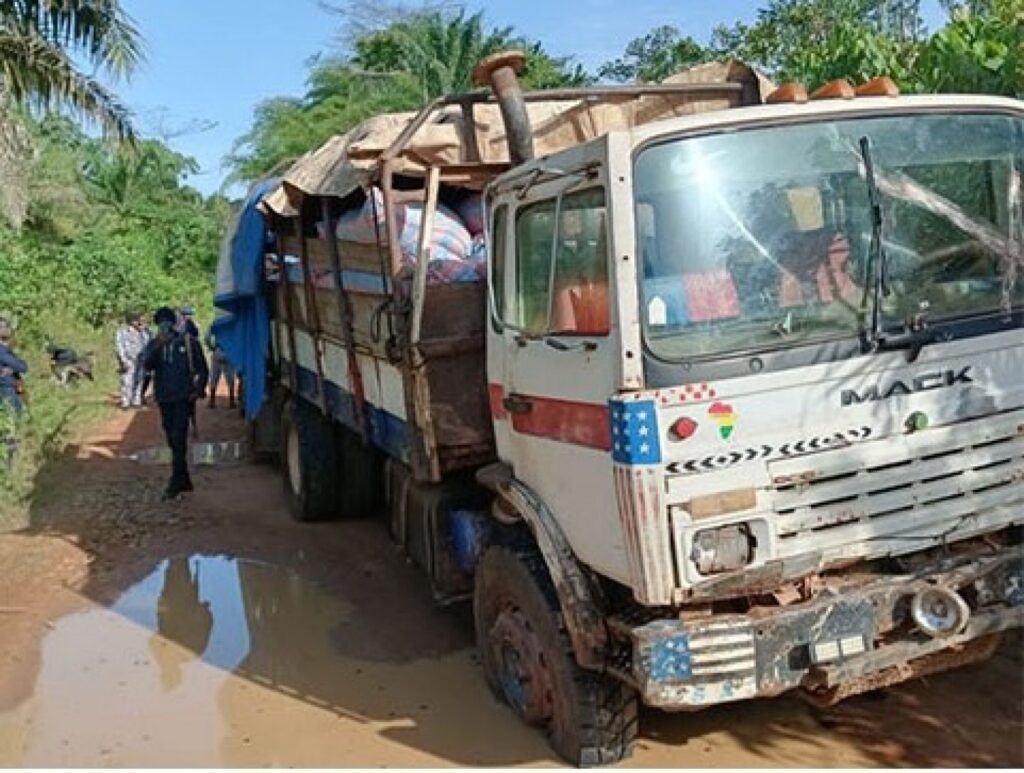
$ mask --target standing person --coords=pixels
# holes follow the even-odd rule
[[[194,319],[194,308],[189,305],[184,305],[178,311],[177,323],[179,332],[185,333],[193,337],[198,344],[200,338],[200,330]],[[189,416],[192,429],[192,437],[197,440],[199,436],[196,409],[196,402],[194,399],[190,404]]]
[[[26,362],[13,353],[14,342],[13,329],[6,319],[0,318],[0,403],[14,411],[16,415],[20,415],[25,407],[21,396],[22,390],[20,383],[22,378],[28,371],[28,366]]]
[[[24,402],[22,398],[22,378],[28,371],[27,363],[13,353],[13,329],[6,319],[0,318],[0,413],[7,411],[13,412],[15,423],[24,411]],[[5,465],[8,470],[14,465],[17,449],[17,439],[13,427],[14,422],[4,421],[0,424],[0,448],[3,452]]]
[[[145,345],[138,358],[137,373],[140,383],[138,392],[141,405],[145,405],[147,393],[152,381],[152,372],[146,369],[143,361],[146,349],[153,338],[153,333],[149,326],[143,322],[142,331],[145,343]]]
[[[143,366],[154,373],[154,395],[160,409],[163,426],[172,455],[172,474],[164,495],[164,499],[174,499],[181,493],[193,490],[188,468],[188,429],[191,407],[204,394],[209,375],[206,360],[200,344],[193,336],[176,330],[176,315],[173,309],[164,306],[156,312],[154,320],[159,329],[156,336],[147,347]]]
[[[222,373],[227,384],[229,395],[229,409],[234,409],[236,405],[235,396],[235,371],[211,329],[207,334],[205,341],[210,354],[211,373],[208,405],[211,409],[215,408],[215,399]]]
[[[195,315],[193,306],[185,305],[180,310],[182,330],[188,333],[198,340],[200,339],[200,331],[198,326],[194,319]]]
[[[120,379],[120,407],[124,410],[141,406],[142,379],[139,367],[140,359],[147,343],[142,316],[137,313],[129,313],[126,317],[126,322],[115,332],[115,349],[118,360]]]

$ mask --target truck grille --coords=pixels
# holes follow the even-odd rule
[[[846,551],[851,557],[916,550],[915,542],[959,530],[963,537],[1024,516],[1024,411],[1015,411],[985,419],[861,444],[847,448],[768,464],[772,483],[768,493],[775,518],[780,554],[791,555],[806,551],[810,541],[820,548],[861,543],[864,549]]]

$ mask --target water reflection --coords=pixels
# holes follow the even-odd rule
[[[194,569],[187,557],[176,557],[169,561],[164,572],[163,585],[156,607],[157,629],[160,635],[181,645],[186,654],[202,657],[207,648],[213,623],[210,602],[201,600],[199,593],[200,569],[198,561]],[[183,659],[179,656],[180,650],[166,647],[156,635],[150,638],[150,650],[160,667],[161,681],[165,690],[173,689],[181,683]]]
[[[331,644],[330,630],[346,620],[345,604],[293,573],[274,566],[225,556],[179,556],[164,560],[149,577],[127,592],[113,607],[117,612],[153,631],[149,649],[160,668],[162,684],[167,691],[180,685],[183,665],[196,658],[225,670],[252,676],[262,683],[304,690],[324,677],[315,669],[338,656]]]
[[[388,586],[360,586],[361,573],[349,574],[345,588],[364,605],[355,606],[285,568],[229,557],[200,555],[167,558],[108,609],[93,609],[61,619],[43,641],[39,671],[30,699],[0,716],[0,766],[172,767],[273,765],[311,767],[354,765],[434,766],[440,762],[504,765],[549,757],[544,740],[491,698],[468,649],[431,655],[430,626],[413,605],[396,608]],[[405,656],[419,648],[420,658]]]
[[[218,441],[214,442],[199,442],[190,444],[189,449],[190,461],[192,465],[209,466],[227,463],[244,461],[247,457],[248,445],[242,441]],[[165,446],[160,446],[141,450],[128,455],[126,459],[147,465],[169,465],[171,461],[170,449]]]

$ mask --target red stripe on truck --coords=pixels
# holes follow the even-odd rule
[[[531,395],[516,395],[520,399],[529,403],[529,410],[510,414],[503,404],[505,393],[503,385],[489,384],[489,391],[492,416],[497,420],[510,420],[515,432],[605,451],[612,449],[608,405],[563,400]]]
[[[504,394],[504,385],[491,383],[489,385],[489,396],[491,413],[493,418],[498,421],[507,421],[508,415],[503,404]]]

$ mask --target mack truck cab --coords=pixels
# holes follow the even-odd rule
[[[513,51],[480,62],[475,78],[494,90],[440,99],[415,116],[380,116],[302,159],[262,204],[272,237],[255,228],[253,243],[268,252],[273,382],[265,412],[279,431],[284,488],[300,521],[374,510],[382,496],[394,538],[424,570],[439,601],[471,599],[482,671],[497,697],[546,734],[555,750],[574,765],[610,764],[630,754],[641,704],[681,712],[796,690],[819,705],[988,657],[1024,618],[1024,102],[982,96],[901,96],[889,80],[829,84],[810,95],[796,83],[772,90],[735,62],[741,81],[522,94],[515,76],[525,57]],[[442,205],[466,201],[460,186],[481,190],[487,260],[479,284],[431,285],[431,218]],[[403,256],[402,202],[422,206],[418,253]],[[339,240],[347,221],[376,234],[369,246]]]
[[[528,718],[548,718],[557,749],[588,762],[609,761],[623,755],[635,718],[630,696],[666,710],[688,710],[800,689],[821,704],[991,655],[1001,631],[1021,625],[1024,599],[1020,526],[1024,515],[1024,104],[1007,98],[862,96],[789,102],[673,119],[607,135],[577,148],[521,165],[490,184],[490,315],[486,362],[500,471],[489,471],[501,506],[528,521],[546,560],[577,664],[589,669],[586,681],[571,681],[545,648],[553,635],[532,619],[548,586],[537,578],[539,593],[507,580],[537,570],[502,547],[487,551],[477,569],[476,615],[485,665],[507,700]]]

